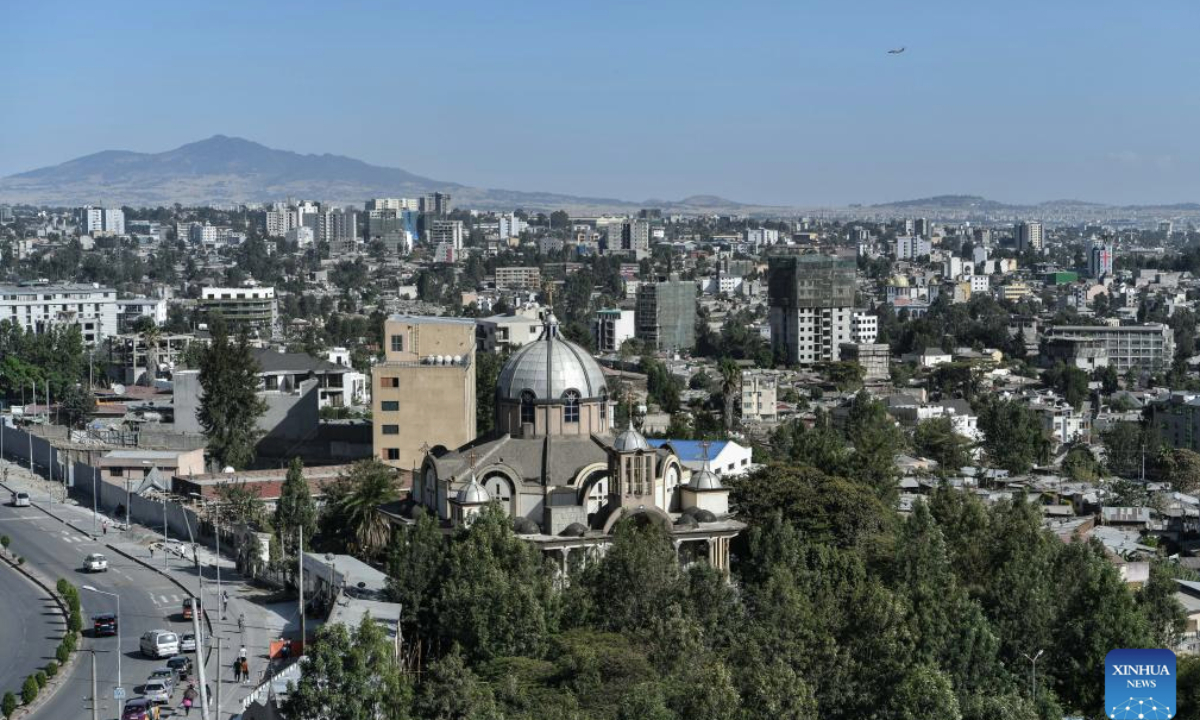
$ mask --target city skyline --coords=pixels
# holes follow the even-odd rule
[[[375,3],[356,3],[350,12],[322,15],[318,5],[285,6],[269,2],[251,6],[220,4],[198,8],[132,3],[119,17],[78,2],[12,8],[13,27],[54,26],[54,34],[19,33],[0,53],[13,78],[12,107],[30,109],[0,119],[0,135],[8,139],[0,166],[4,177],[109,148],[156,152],[220,132],[302,152],[333,153],[474,186],[641,200],[711,194],[742,202],[794,206],[877,203],[950,193],[975,194],[1015,205],[1064,198],[1116,204],[1157,204],[1200,200],[1200,183],[1186,172],[1196,155],[1186,122],[1199,101],[1179,92],[1179,81],[1197,62],[1185,50],[1198,10],[1178,3],[1156,8],[1154,14],[1114,4],[1043,7],[1025,1],[980,9],[939,2],[921,13],[870,1],[851,10],[828,4],[802,8],[765,3],[738,6],[658,4],[631,15],[620,3],[581,9],[538,3],[503,12],[477,5],[461,14],[429,6],[402,10]],[[1154,44],[1127,42],[1148,31],[1157,35]],[[887,55],[888,48],[907,46],[904,55]]]

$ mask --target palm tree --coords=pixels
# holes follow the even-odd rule
[[[150,323],[142,332],[142,336],[143,342],[146,348],[146,371],[144,376],[146,381],[146,385],[153,386],[157,376],[158,364],[158,353],[161,336],[160,330],[156,324]]]
[[[390,523],[376,510],[379,506],[397,498],[396,479],[393,470],[376,458],[357,461],[341,482],[346,484],[346,493],[339,500],[338,510],[348,532],[353,535],[352,549],[363,559],[373,558],[386,546],[390,538]]]
[[[741,389],[741,371],[736,362],[727,357],[721,360],[718,367],[721,378],[721,391],[723,402],[723,418],[726,431],[732,430],[735,424],[736,401]]]

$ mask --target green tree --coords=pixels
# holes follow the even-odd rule
[[[456,650],[429,665],[418,688],[412,707],[414,717],[424,720],[501,720],[492,691],[466,664],[462,655]]]
[[[18,703],[15,695],[10,691],[6,691],[0,704],[0,712],[2,712],[5,718],[11,717],[18,706]]]
[[[280,492],[280,496],[275,509],[274,524],[275,533],[284,553],[288,557],[296,557],[300,552],[300,533],[302,529],[307,544],[311,544],[317,529],[317,509],[308,484],[303,473],[304,466],[301,458],[295,457],[291,462]]]
[[[410,643],[423,643],[427,645],[437,637],[440,628],[437,603],[445,574],[448,551],[446,537],[442,533],[435,515],[418,507],[414,512],[415,524],[393,533],[388,555],[388,591],[390,599],[403,607],[405,634]]]
[[[222,482],[217,485],[216,492],[222,504],[222,514],[224,518],[235,523],[245,524],[260,530],[265,525],[266,517],[266,506],[258,492],[257,488],[253,488],[244,480],[235,480],[228,482]]]
[[[1095,481],[1100,475],[1100,464],[1087,446],[1079,445],[1070,449],[1062,461],[1062,471],[1074,481]]]
[[[60,400],[59,408],[63,418],[67,425],[73,427],[79,427],[94,413],[96,405],[95,395],[90,390],[79,385],[70,385],[66,390]]]
[[[395,471],[375,457],[355,462],[347,473],[328,487],[326,493],[326,508],[321,518],[322,535],[335,539],[362,559],[370,560],[377,557],[389,541],[390,523],[376,511],[378,507],[397,498]]]
[[[283,716],[289,720],[327,720],[331,718],[345,718],[359,720],[406,720],[412,695],[411,687],[400,670],[390,642],[379,623],[368,614],[353,631],[341,623],[323,626],[305,650],[306,666],[297,684],[291,687],[282,707]]]
[[[665,529],[659,521],[643,516],[623,520],[615,527],[613,542],[601,560],[588,566],[578,581],[586,596],[584,615],[592,626],[608,631],[625,632],[645,629],[660,621],[673,603],[682,603],[685,589],[675,550]]]
[[[485,436],[492,432],[495,426],[495,398],[499,373],[507,360],[508,354],[477,352],[475,356],[476,398],[476,436]]]
[[[998,400],[990,398],[981,402],[978,410],[979,426],[984,436],[982,446],[993,463],[1013,473],[1025,473],[1036,463],[1043,463],[1049,460],[1051,445],[1050,439],[1042,427],[1041,419],[1036,412],[1016,400]]]
[[[38,684],[32,675],[26,678],[22,687],[22,701],[24,705],[30,705],[37,697],[39,690]]]
[[[889,699],[884,716],[893,720],[928,720],[935,717],[941,720],[960,720],[961,716],[957,697],[949,680],[935,665],[917,665],[908,671]]]
[[[895,501],[898,492],[895,456],[903,447],[902,433],[881,402],[873,399],[864,391],[859,391],[851,405],[845,425],[845,435],[853,450],[846,462],[845,474],[871,486],[881,498],[890,504]]]
[[[1106,465],[1111,473],[1128,478],[1140,477],[1143,466],[1143,455],[1150,452],[1152,458],[1155,448],[1147,445],[1147,437],[1140,425],[1132,422],[1118,422],[1100,435],[1106,451]]]
[[[914,431],[913,444],[917,452],[936,461],[942,472],[954,472],[970,463],[970,441],[956,432],[952,420],[948,417],[938,417],[921,422]]]
[[[1186,493],[1192,493],[1200,489],[1200,453],[1184,448],[1174,448],[1163,452],[1157,460],[1162,470],[1165,478],[1175,490]]]
[[[212,343],[203,353],[200,363],[199,380],[203,393],[197,415],[207,441],[206,452],[211,461],[221,467],[243,468],[253,460],[258,436],[257,420],[266,410],[266,404],[257,394],[259,382],[258,373],[260,369],[252,354],[244,336],[231,343],[224,320],[216,315],[210,325]]]
[[[722,400],[722,418],[726,432],[730,431],[735,427],[737,418],[737,405],[740,399],[741,389],[741,369],[731,358],[725,358],[720,361],[718,368],[721,380],[720,387],[720,392]]]
[[[1175,596],[1178,587],[1170,567],[1163,561],[1156,561],[1151,564],[1149,580],[1136,594],[1137,606],[1145,617],[1153,638],[1152,643],[1154,647],[1172,648],[1176,646],[1187,625],[1187,614]]]

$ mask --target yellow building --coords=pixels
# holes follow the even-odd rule
[[[475,367],[475,322],[469,319],[393,315],[384,322],[384,339],[385,360],[372,368],[373,398],[373,446],[376,457],[397,468],[410,469],[424,461],[426,447],[458,448],[474,438],[476,426]]]

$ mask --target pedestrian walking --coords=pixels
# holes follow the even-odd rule
[[[240,682],[241,678],[241,658],[236,658],[233,663],[234,676],[235,682]]]
[[[226,612],[229,600],[228,590],[224,590],[222,593],[222,613],[223,617]]]
[[[243,683],[248,685],[249,681],[249,673],[248,660],[244,657],[241,662],[241,671],[243,679]]]
[[[198,695],[194,685],[189,685],[183,696],[183,705],[185,712],[185,716],[190,715],[190,711]]]
[[[106,535],[107,533],[107,529],[108,525],[107,520],[103,521],[102,526],[103,534]]]
[[[154,548],[152,544],[149,548],[149,553],[152,560],[154,556]]]
[[[238,660],[245,660],[248,656],[246,646],[242,645],[239,651]]]

